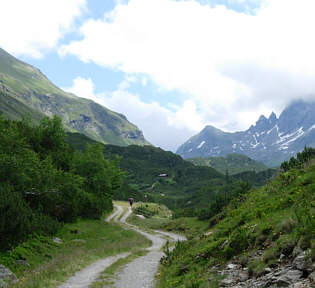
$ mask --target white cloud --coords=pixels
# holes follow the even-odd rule
[[[136,80],[129,75],[119,86],[116,91],[99,93],[100,94],[94,94],[94,84],[91,78],[86,79],[81,77],[74,78],[72,87],[64,88],[64,90],[81,97],[90,99],[112,110],[123,114],[127,116],[128,120],[137,125],[143,132],[146,139],[153,144],[168,150],[174,151],[193,134],[202,129],[204,124],[198,113],[194,104],[189,101],[185,102],[182,107],[176,106],[176,112],[163,107],[157,102],[145,103],[137,96],[127,91],[128,85]]]
[[[58,42],[63,36],[72,26],[75,19],[80,16],[86,5],[86,0],[29,0],[25,1],[15,0],[2,0],[0,3],[1,18],[0,16],[0,47],[16,55],[28,55],[35,58],[42,57],[43,53],[55,48]]]
[[[261,112],[267,114],[274,110],[278,113],[293,99],[299,97],[314,98],[315,86],[315,62],[314,58],[315,40],[313,36],[315,0],[260,0],[261,6],[255,10],[255,16],[237,12],[222,6],[211,7],[192,0],[183,1],[165,0],[130,0],[128,1],[118,1],[114,10],[104,15],[104,19],[88,20],[81,28],[82,39],[63,46],[59,51],[60,55],[74,54],[84,61],[120,70],[128,74],[146,75],[162,87],[169,90],[176,89],[182,91],[185,96],[189,95],[193,110],[200,115],[196,122],[207,123],[229,130],[242,129],[246,128],[256,120]],[[185,122],[185,117],[177,117]]]

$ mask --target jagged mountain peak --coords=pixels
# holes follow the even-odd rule
[[[272,111],[272,112],[269,117],[268,119],[269,123],[275,123],[277,119],[277,118],[276,114]]]
[[[315,147],[315,102],[294,101],[282,112],[278,119],[274,112],[271,113],[268,119],[263,115],[259,117],[258,121],[247,130],[233,133],[226,133],[212,126],[208,126],[200,133],[194,136],[187,142],[180,146],[176,152],[185,158],[200,157],[206,158],[210,157],[225,156],[231,153],[237,153],[245,155],[255,160],[260,161],[269,166],[275,166],[295,155],[299,151],[303,150],[305,145]]]

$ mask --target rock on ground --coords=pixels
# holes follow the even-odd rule
[[[12,273],[9,269],[2,265],[0,265],[0,288],[5,287],[6,287],[6,285],[13,281],[17,281],[17,279],[14,273]]]

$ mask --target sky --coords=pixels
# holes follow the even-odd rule
[[[37,67],[56,85],[81,97],[92,99],[112,110],[123,114],[143,131],[145,138],[153,144],[167,150],[174,151],[189,138],[199,132],[208,124],[229,132],[247,130],[262,114],[268,117],[273,110],[278,115],[288,104],[296,99],[315,100],[315,39],[314,35],[315,19],[315,0],[78,0],[1,0],[0,5],[0,47],[22,60]]]

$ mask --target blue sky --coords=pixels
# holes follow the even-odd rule
[[[20,59],[37,67],[56,85],[79,96],[92,99],[113,110],[124,114],[143,131],[146,138],[155,145],[173,151],[188,138],[197,133],[206,125],[213,125],[226,131],[246,130],[262,114],[268,115],[273,111],[279,114],[288,103],[296,98],[314,99],[315,85],[315,64],[312,56],[315,44],[311,37],[314,20],[311,12],[315,6],[313,0],[128,0],[106,0],[102,1],[88,0],[30,0],[26,3],[16,0],[5,0],[0,2],[0,9],[4,15],[0,20],[0,46]],[[17,4],[21,8],[16,11]]]

